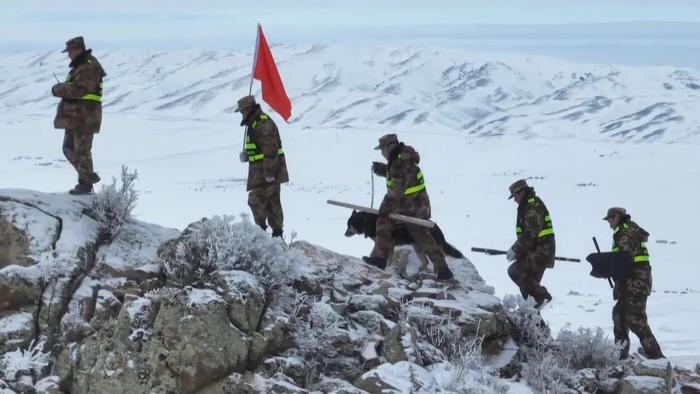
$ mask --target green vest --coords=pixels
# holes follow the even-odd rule
[[[543,229],[539,232],[538,237],[541,238],[554,235],[554,232],[551,217],[545,205],[545,211],[544,224]],[[518,215],[516,226],[516,235],[520,235],[523,231],[524,224],[522,222],[522,218]],[[527,202],[527,204],[534,204],[538,201],[537,197],[530,197]]]
[[[90,92],[80,98],[82,100],[101,102],[102,97],[103,85],[102,79],[99,84],[98,88],[96,92]],[[65,83],[69,84],[73,82],[73,75],[69,74],[66,79]],[[92,63],[92,60],[88,59],[86,63]]]
[[[245,149],[247,153],[248,157],[248,162],[252,163],[261,160],[265,158],[264,154],[259,152],[256,143],[251,142],[249,134],[246,134],[245,143]],[[251,128],[255,129],[261,122],[269,119],[269,116],[265,114],[261,114],[259,118],[253,121]],[[279,156],[284,156],[283,148],[279,148],[277,152]]]
[[[647,247],[646,242],[640,242],[640,250],[638,254],[632,257],[635,263],[649,263],[650,259]],[[619,224],[614,230],[612,252],[620,252],[620,247],[618,242],[618,238],[617,234],[623,229],[628,229],[631,227],[626,223],[624,223],[620,226]]]
[[[422,172],[419,167],[418,170],[415,181],[411,183],[411,186],[407,187],[403,194],[406,196],[411,195],[422,191],[426,188]],[[393,186],[393,181],[392,181],[388,171],[387,170],[386,183],[387,189],[391,189]],[[401,158],[400,154],[398,157]]]

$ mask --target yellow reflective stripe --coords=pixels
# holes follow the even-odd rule
[[[552,228],[546,229],[545,229],[539,232],[538,237],[543,237],[548,235],[552,235],[554,234],[554,230]]]
[[[614,252],[619,252],[620,250],[620,248],[618,247],[613,247],[612,250]]]
[[[246,143],[245,145],[245,149],[248,150],[255,150],[257,149],[257,145],[254,143]]]
[[[528,199],[528,203],[535,203],[535,201],[536,201],[534,197],[532,197]]]
[[[265,158],[265,155],[263,154],[249,154],[248,159],[249,162],[253,162],[261,160]],[[277,154],[281,156],[284,155],[284,152],[282,148],[280,148],[279,150],[278,148]]]
[[[423,174],[422,171],[419,171],[417,174],[416,178],[420,180],[421,179],[423,178]]]
[[[544,219],[545,222],[551,222],[551,217],[549,216],[545,216]]]
[[[101,98],[103,98],[99,95],[93,94],[88,94],[80,98],[83,100],[85,100],[101,102]]]
[[[639,255],[641,256],[637,256],[634,258],[634,262],[648,262],[650,261],[650,257],[647,255]]]
[[[421,191],[425,189],[425,184],[419,184],[421,185],[414,186],[406,189],[404,193],[404,195],[407,195],[414,194]]]

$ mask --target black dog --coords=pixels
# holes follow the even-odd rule
[[[358,212],[354,210],[347,222],[347,228],[345,236],[350,237],[356,235],[363,235],[374,240],[376,237],[376,225],[377,215],[364,212]],[[443,233],[437,224],[431,229],[431,233],[436,242],[441,248],[446,255],[455,258],[464,258],[463,254],[458,250],[447,242]],[[392,234],[395,245],[411,245],[415,246],[415,242],[406,228],[400,226],[393,229]]]

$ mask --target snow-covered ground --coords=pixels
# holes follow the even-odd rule
[[[514,239],[515,204],[506,199],[508,184],[521,177],[529,178],[552,212],[560,255],[583,258],[594,249],[590,237],[597,236],[602,247],[609,247],[612,232],[600,218],[610,206],[625,206],[640,225],[649,230],[655,292],[649,300],[648,317],[665,353],[678,363],[693,365],[700,360],[700,336],[697,329],[700,300],[700,266],[695,261],[695,229],[700,218],[697,153],[700,132],[696,83],[700,70],[665,67],[581,66],[549,59],[524,59],[511,54],[492,64],[482,56],[448,50],[432,60],[422,48],[415,68],[389,67],[409,58],[410,48],[393,54],[370,49],[331,61],[343,52],[336,48],[315,53],[307,48],[281,49],[282,71],[295,104],[294,119],[286,126],[278,117],[292,181],[283,190],[287,234],[296,231],[299,237],[333,250],[358,256],[370,252],[370,240],[343,237],[349,211],[326,205],[327,198],[370,205],[370,162],[381,158],[372,148],[381,134],[392,130],[420,152],[435,219],[451,242],[469,257],[498,295],[518,292],[506,275],[506,259],[468,253],[471,246],[507,248]],[[138,219],[180,228],[197,219],[215,214],[248,212],[245,189],[246,167],[237,161],[242,135],[237,114],[227,113],[246,88],[246,53],[210,53],[217,62],[187,63],[194,52],[162,53],[159,61],[148,61],[146,54],[118,52],[103,58],[108,74],[103,132],[94,139],[95,166],[105,182],[118,174],[122,163],[139,171],[141,198],[137,211]],[[51,130],[55,99],[48,97],[52,70],[63,70],[64,60],[52,54],[32,66],[28,60],[40,55],[12,55],[0,61],[0,135],[0,187],[60,191],[72,187],[76,176],[61,155],[62,132]],[[544,282],[556,299],[542,313],[555,330],[564,326],[602,326],[612,334],[611,293],[606,282],[588,276],[589,264],[561,263],[545,274]],[[482,86],[469,76],[486,64],[487,85]],[[465,67],[451,79],[443,73],[455,65]],[[351,67],[373,59],[378,70]],[[376,178],[376,206],[385,188]],[[229,61],[230,72],[216,76]],[[614,137],[610,134],[628,129],[633,131]],[[617,121],[614,131],[602,132]],[[411,115],[395,116],[412,108]]]

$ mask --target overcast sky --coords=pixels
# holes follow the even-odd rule
[[[0,51],[9,52],[59,49],[67,38],[84,34],[89,46],[104,48],[151,48],[168,49],[197,47],[215,49],[253,47],[256,23],[261,21],[271,43],[299,43],[377,41],[410,39],[482,41],[488,39],[549,40],[560,47],[562,39],[594,40],[588,44],[598,45],[601,40],[623,40],[635,38],[671,40],[663,45],[687,42],[691,47],[700,41],[700,0],[476,0],[472,1],[386,0],[248,0],[244,1],[202,0],[195,1],[165,0],[70,1],[66,0],[3,0],[3,9],[0,15]],[[614,23],[608,27],[576,26],[547,28],[538,25]],[[619,22],[676,22],[659,25],[637,24],[626,25]],[[533,25],[502,28],[501,25]]]

